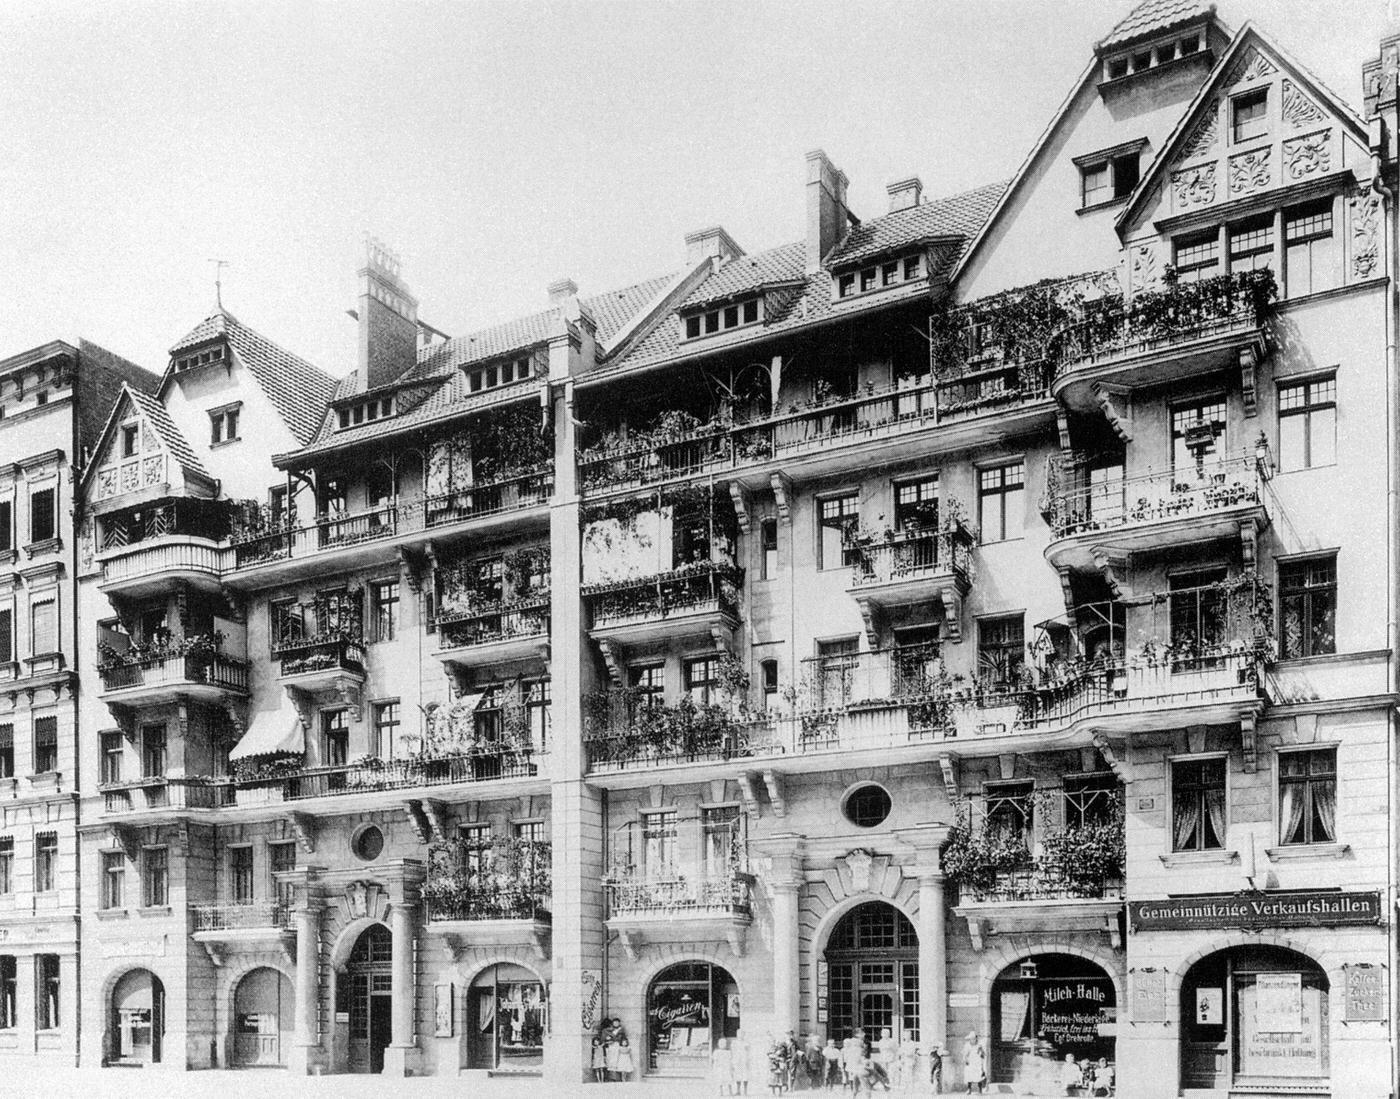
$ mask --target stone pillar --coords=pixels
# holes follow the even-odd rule
[[[391,958],[392,1002],[390,1043],[385,1052],[383,1076],[404,1077],[416,1074],[419,1069],[419,1050],[415,1028],[415,1010],[418,994],[415,969],[415,950],[418,924],[419,890],[423,876],[423,865],[413,860],[404,860],[390,867],[388,886],[390,894],[389,921],[392,938]]]
[[[319,947],[322,907],[302,897],[302,903],[294,910],[296,941],[295,1023],[292,1050],[287,1063],[292,1072],[307,1075],[320,1060],[320,1044],[318,1032],[319,986]]]
[[[927,1049],[932,1043],[947,1048],[947,1003],[945,878],[941,872],[926,872],[919,876],[919,1011],[921,1044]]]
[[[773,928],[773,1009],[772,1030],[779,1036],[789,1029],[804,1031],[800,995],[800,961],[801,935],[799,917],[803,878],[805,837],[790,832],[772,836],[758,845],[759,853],[771,859],[772,867],[768,879],[772,893]]]

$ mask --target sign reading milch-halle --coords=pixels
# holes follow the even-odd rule
[[[1129,901],[1128,922],[1132,932],[1176,930],[1315,926],[1320,927],[1378,924],[1383,914],[1379,892],[1300,892],[1283,894],[1266,893],[1184,897],[1155,901]]]

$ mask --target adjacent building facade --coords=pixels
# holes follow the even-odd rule
[[[65,966],[79,950],[81,1037],[56,1046],[88,1064],[410,1074],[537,1072],[571,1085],[591,1074],[592,1042],[608,1019],[626,1029],[639,1075],[703,1076],[721,1039],[759,1050],[788,1029],[843,1040],[858,1027],[946,1053],[944,1081],[959,1086],[975,1035],[994,1083],[1025,1094],[1063,1094],[1065,1057],[1110,1068],[1123,1094],[1388,1095],[1394,1088],[1396,408],[1393,269],[1396,43],[1366,65],[1366,113],[1359,116],[1254,26],[1229,31],[1209,7],[1148,0],[1096,46],[1083,75],[1014,180],[927,202],[917,178],[891,183],[889,211],[861,220],[847,206],[847,178],[821,151],[808,154],[803,240],[749,254],[718,226],[688,234],[680,270],[594,297],[561,280],[539,313],[454,339],[424,324],[392,254],[373,245],[360,274],[358,367],[338,382],[219,310],[177,344],[160,385],[126,385],[82,462],[67,569],[75,578],[81,692],[60,740],[76,753],[77,791],[15,782],[15,843],[62,819],[79,872],[64,904]],[[22,992],[0,1048],[28,1048]]]

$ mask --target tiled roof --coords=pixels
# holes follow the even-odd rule
[[[1203,0],[1142,0],[1098,45],[1099,50],[1114,49],[1135,40],[1160,33],[1189,22],[1201,16],[1215,13],[1215,4]]]
[[[188,348],[213,339],[226,337],[233,352],[253,375],[297,440],[304,444],[314,438],[324,416],[326,405],[337,389],[337,380],[319,368],[281,347],[239,321],[228,311],[220,309],[199,324],[172,348],[172,357]]]
[[[832,298],[830,275],[825,271],[811,278],[806,273],[805,243],[799,241],[733,260],[695,289],[681,307],[693,306],[772,283],[795,282],[799,286],[790,292],[771,294],[763,326],[742,328],[681,347],[679,322],[674,315],[661,317],[651,330],[623,357],[600,367],[592,377],[650,366],[693,353],[702,354],[736,345],[760,341],[777,333],[828,319],[837,312],[881,305],[907,297],[908,286],[837,305]],[[1001,181],[915,208],[886,215],[859,226],[835,251],[838,255],[856,233],[864,231],[858,248],[876,247],[870,241],[878,241],[880,250],[918,242],[945,233],[958,236],[960,242],[935,256],[934,276],[946,273],[959,259],[972,236],[980,229],[1008,184]]]
[[[153,426],[166,449],[184,471],[207,479],[211,477],[169,416],[164,404],[156,397],[126,385],[124,391],[145,420]]]
[[[596,324],[598,341],[605,343],[613,338],[639,311],[647,306],[677,276],[673,273],[646,280],[623,289],[581,299],[581,306],[592,314]]]

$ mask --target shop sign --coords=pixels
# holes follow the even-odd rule
[[[1299,1033],[1302,1029],[1302,1012],[1301,973],[1264,973],[1256,976],[1255,1026],[1260,1031],[1274,1033]]]
[[[1037,987],[1039,1031],[1038,1037],[1051,1042],[1059,1050],[1093,1046],[1101,1037],[1100,1027],[1103,1023],[1112,1021],[1111,988],[1106,982],[1085,979],[1042,983]]]
[[[1239,1016],[1240,1028],[1240,1073],[1268,1077],[1314,1077],[1324,1075],[1325,1056],[1321,1016],[1323,993],[1316,989],[1303,990],[1299,973],[1258,974],[1252,987],[1246,986],[1240,990]]]
[[[582,994],[581,1025],[585,1032],[592,1032],[598,1025],[603,990],[601,970],[583,969],[582,974]]]
[[[1347,1022],[1384,1022],[1386,1017],[1384,975],[1382,967],[1366,964],[1358,964],[1345,967],[1346,982],[1345,1017]]]
[[[1198,1025],[1207,1026],[1224,1026],[1223,997],[1223,989],[1218,987],[1201,987],[1196,989],[1196,999],[1195,1020]]]
[[[1280,927],[1324,927],[1379,924],[1382,912],[1380,894],[1376,892],[1304,892],[1283,894],[1246,894],[1184,897],[1155,901],[1129,901],[1128,921],[1131,932],[1181,930]]]

